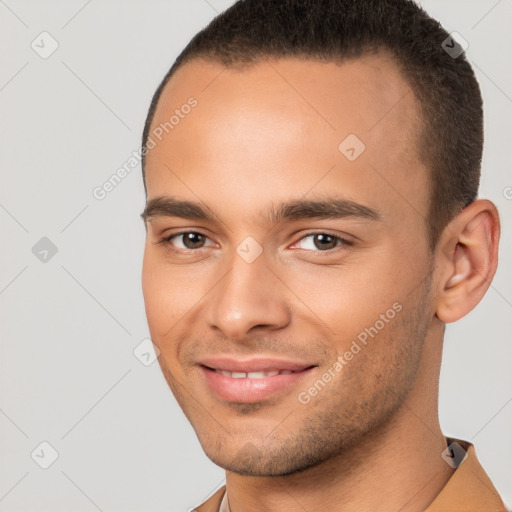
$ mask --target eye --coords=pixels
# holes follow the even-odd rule
[[[208,237],[202,233],[189,231],[191,232],[174,233],[162,239],[160,243],[167,244],[176,249],[181,250],[189,250],[200,249],[206,246],[216,246],[212,241],[209,245],[205,245],[207,241],[209,241]]]
[[[294,246],[303,249],[316,251],[314,250],[326,251],[341,246],[351,245],[352,243],[338,236],[327,233],[310,233],[299,240]]]

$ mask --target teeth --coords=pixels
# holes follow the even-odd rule
[[[225,370],[215,370],[216,372],[228,377],[241,379],[242,378],[261,379],[267,377],[271,377],[279,375],[279,374],[286,375],[293,373],[291,370],[276,370],[266,371],[242,372],[232,372]]]
[[[280,372],[277,370],[273,371],[270,371],[266,372],[262,371],[256,372],[250,372],[247,374],[248,378],[259,379],[267,377],[277,376]]]

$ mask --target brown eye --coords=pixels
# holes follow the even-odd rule
[[[170,249],[174,249],[184,251],[197,249],[201,249],[205,247],[214,247],[215,245],[207,236],[199,232],[185,231],[184,232],[171,234],[171,235],[164,238],[159,243],[164,244]]]
[[[326,249],[331,249],[337,246],[337,238],[333,236],[326,234],[314,234],[313,237],[313,242],[316,248],[321,249],[319,250]]]
[[[183,236],[183,245],[188,249],[192,249],[199,248],[203,247],[206,237],[200,233],[188,232],[177,236]]]
[[[352,243],[338,236],[327,233],[318,232],[316,233],[310,233],[303,237],[295,246],[298,248],[315,252],[324,252],[341,247],[350,246]]]

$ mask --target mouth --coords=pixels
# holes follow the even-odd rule
[[[262,379],[268,377],[273,377],[279,375],[288,375],[294,372],[291,370],[277,370],[261,371],[239,372],[233,372],[226,370],[214,369],[205,367],[227,377],[238,379],[244,378],[257,379]]]
[[[288,392],[315,369],[316,365],[299,362],[265,359],[254,359],[243,361],[239,361],[229,358],[221,359],[212,359],[203,361],[198,365],[206,385],[212,393],[223,401],[241,403],[253,403],[262,401],[280,393]]]

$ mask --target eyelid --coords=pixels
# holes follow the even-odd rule
[[[161,237],[157,244],[167,245],[169,250],[183,253],[184,252],[197,252],[201,250],[212,246],[201,247],[194,249],[184,249],[175,247],[171,243],[171,239],[178,237],[182,235],[193,233],[202,235],[209,240],[214,244],[217,245],[208,235],[197,229],[188,229],[186,230],[182,230],[177,232],[173,232],[167,235]]]
[[[353,245],[354,241],[349,238],[351,237],[345,237],[327,230],[320,230],[309,232],[304,234],[296,241],[292,245],[287,247],[292,248],[306,238],[317,235],[322,234],[330,236],[340,242],[339,244],[332,248],[323,250],[305,249],[299,248],[299,250],[316,253],[331,253],[337,249]],[[208,235],[197,229],[190,229],[173,232],[163,237],[156,243],[168,246],[168,250],[180,253],[191,253],[198,252],[208,247],[212,247],[212,245],[192,249],[186,248],[185,249],[176,247],[171,244],[171,239],[187,234],[193,233],[203,235],[206,239],[211,241],[215,245],[217,245]]]
[[[332,237],[341,243],[333,248],[324,250],[298,249],[310,252],[321,253],[330,253],[341,247],[345,246],[349,246],[353,245],[354,241],[349,236],[345,237],[327,230],[323,230],[319,229],[319,230],[307,233],[303,235],[295,242],[289,247],[292,247],[297,244],[301,241],[306,238],[316,235],[324,234]]]

